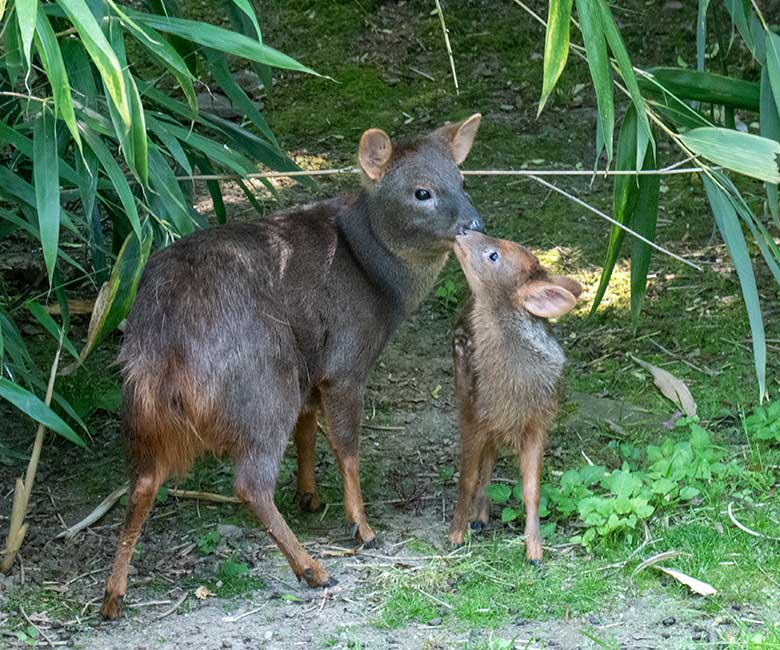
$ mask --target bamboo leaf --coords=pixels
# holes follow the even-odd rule
[[[41,400],[35,395],[4,377],[0,377],[0,397],[8,401],[21,411],[31,418],[79,446],[84,447],[85,443],[77,433]]]
[[[778,163],[780,152],[780,143],[760,136],[718,127],[702,127],[680,136],[685,145],[694,152],[717,164],[742,174],[777,184],[780,180],[780,170]]]
[[[29,72],[31,61],[30,55],[32,43],[35,31],[38,11],[38,0],[16,0],[15,4],[23,55]]]
[[[663,395],[678,406],[688,418],[697,416],[697,405],[687,385],[681,380],[669,372],[665,370],[631,355],[632,359],[643,368],[649,372],[653,378],[655,384]]]
[[[758,112],[760,88],[757,83],[709,72],[704,72],[672,67],[656,67],[646,71],[652,75],[656,84],[644,78],[640,79],[639,86],[644,92],[656,94],[664,90],[679,99],[697,101]]]
[[[630,225],[632,220],[638,196],[639,176],[617,175],[614,182],[613,203],[613,218],[622,224]],[[632,105],[625,114],[618,137],[616,156],[616,170],[629,170],[636,169],[636,150],[637,128],[636,110]],[[595,313],[607,290],[615,265],[617,261],[625,234],[623,229],[613,225],[611,229],[609,242],[600,281],[596,291],[591,309],[591,314]]]
[[[153,146],[149,152],[149,160],[152,171],[152,188],[161,203],[160,207],[155,205],[158,212],[162,212],[162,216],[173,225],[178,233],[184,235],[189,234],[193,229],[193,222],[188,208],[188,204],[183,195],[179,184],[170,168],[156,146]]]
[[[765,332],[756,282],[748,250],[735,209],[723,189],[707,176],[702,176],[705,190],[719,230],[727,247],[739,279],[751,329],[755,368],[759,387],[760,399],[762,402],[766,394],[766,347]]]
[[[780,114],[778,107],[773,98],[773,94],[770,85],[768,69],[765,65],[761,73],[760,120],[760,135],[767,138],[780,142]],[[766,182],[767,201],[770,212],[776,224],[780,229],[780,207],[778,203],[778,185],[774,183]]]
[[[632,225],[635,231],[651,241],[655,241],[660,185],[660,175],[642,175],[639,181],[639,190],[636,208]],[[647,277],[652,251],[650,246],[635,237],[632,241],[630,282],[631,290],[631,315],[634,322],[638,319],[646,291]],[[644,165],[645,169],[656,169],[655,159],[652,150],[648,149]]]
[[[697,25],[697,36],[696,40],[697,52],[697,71],[704,71],[705,63],[706,40],[707,30],[707,14],[710,0],[698,0]]]
[[[182,167],[188,175],[193,175],[192,166],[178,139],[166,128],[162,122],[157,120],[150,116],[147,116],[147,125],[149,129],[160,141],[171,154],[176,162]]]
[[[543,87],[537,115],[541,114],[546,102],[565,68],[569,54],[572,0],[549,0],[547,25],[545,40],[543,75]]]
[[[3,60],[11,86],[15,86],[19,76],[24,66],[24,57],[22,53],[21,37],[19,33],[18,20],[13,20],[12,13],[8,14],[5,31],[3,35],[3,43],[5,52],[5,56]]]
[[[612,79],[611,71],[604,31],[602,24],[599,0],[576,0],[576,5],[580,22],[580,27],[585,45],[587,56],[587,61],[593,82],[597,100],[599,126],[601,134],[601,139],[607,155],[607,167],[611,163],[613,152],[614,110]],[[600,152],[602,147],[597,147],[597,159]]]
[[[105,84],[112,101],[124,125],[129,128],[131,124],[131,111],[122,69],[114,52],[85,0],[56,0],[58,5],[64,10],[80,37],[83,44],[94,63]]]
[[[50,285],[57,260],[60,224],[59,179],[56,128],[56,121],[44,107],[41,115],[34,124],[33,155],[33,172],[40,239]]]
[[[753,53],[754,47],[752,32],[749,26],[743,0],[724,0],[724,4],[732,19],[732,22],[748,47]]]
[[[780,113],[780,36],[770,31],[766,36],[766,40],[767,62],[765,67],[762,71],[762,77],[764,72],[768,72],[768,80],[771,88],[775,103],[777,112]]]
[[[247,16],[256,30],[258,41],[262,43],[262,34],[254,11],[248,0],[232,0],[235,5]]]
[[[26,304],[27,308],[40,324],[56,341],[60,341],[60,328],[43,306],[36,302],[30,302]],[[68,338],[64,335],[63,340],[63,348],[76,359],[78,358],[78,353],[76,349]]]
[[[51,85],[56,114],[63,119],[80,150],[82,145],[80,135],[77,127],[71,94],[70,83],[61,52],[56,36],[45,13],[42,11],[37,14],[36,45],[47,76]]]
[[[156,30],[176,35],[203,46],[219,50],[229,54],[275,67],[308,73],[317,76],[323,76],[285,54],[248,37],[217,26],[169,16],[159,16],[128,9],[127,13],[134,20]]]

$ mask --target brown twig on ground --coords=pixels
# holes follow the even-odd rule
[[[155,618],[155,620],[160,620],[172,614],[178,610],[188,597],[189,593],[185,592],[170,608],[165,611]]]
[[[24,480],[17,479],[15,489],[9,528],[5,549],[0,567],[0,572],[8,574],[13,566],[16,557],[25,537],[28,526],[24,520],[28,510],[31,493],[36,473],[45,434],[47,430],[43,424],[39,424]],[[52,364],[44,402],[47,408],[51,403],[64,337],[64,327],[60,333],[59,344]]]

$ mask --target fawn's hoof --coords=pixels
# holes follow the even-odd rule
[[[115,621],[122,617],[122,605],[124,598],[123,596],[115,596],[106,592],[100,610],[100,614],[106,621]]]
[[[315,588],[322,588],[331,587],[337,584],[336,579],[330,576],[324,568],[320,566],[304,568],[302,576],[309,586]]]
[[[459,548],[465,545],[465,533],[462,531],[457,531],[455,532],[449,532],[448,538],[450,545],[454,548]]]
[[[324,507],[318,494],[310,492],[298,493],[298,503],[299,507],[303,512],[312,513],[320,512]]]
[[[379,543],[376,536],[367,524],[362,527],[358,524],[353,522],[350,527],[350,534],[357,545],[361,545],[366,549],[376,548]]]

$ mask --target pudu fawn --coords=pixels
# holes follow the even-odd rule
[[[456,238],[454,250],[472,292],[453,339],[454,376],[461,440],[459,491],[449,534],[450,543],[463,544],[469,521],[470,510],[476,498],[475,528],[483,527],[488,522],[490,503],[485,489],[490,484],[498,450],[507,447],[515,450],[523,483],[523,496],[526,514],[525,539],[527,559],[536,564],[542,557],[538,508],[540,492],[540,479],[547,434],[556,414],[558,402],[558,386],[565,360],[564,352],[549,331],[545,320],[563,315],[573,308],[583,287],[574,279],[549,274],[526,248],[510,241],[497,240],[478,233],[468,233]]]
[[[345,514],[358,543],[370,544],[376,538],[366,519],[359,479],[359,433],[368,372],[402,320],[410,315],[432,288],[458,233],[484,227],[464,187],[458,166],[468,156],[481,118],[477,113],[463,122],[449,124],[409,142],[393,143],[385,132],[372,128],[362,135],[357,156],[364,176],[363,191],[288,210],[257,224],[230,224],[197,232],[156,253],[147,264],[131,311],[119,359],[124,377],[123,431],[130,461],[131,479],[126,517],[101,609],[104,618],[118,618],[127,586],[128,566],[142,526],[152,506],[156,492],[167,476],[186,474],[196,458],[208,453],[231,458],[235,468],[234,492],[248,506],[284,554],[297,578],[313,586],[327,586],[331,580],[325,568],[305,551],[274,504],[274,492],[280,461],[292,434],[297,442],[299,503],[304,510],[316,509],[320,501],[316,485],[314,452],[318,410],[323,411],[327,435],[342,476]]]

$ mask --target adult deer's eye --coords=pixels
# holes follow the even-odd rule
[[[496,251],[492,251],[488,256],[488,258],[491,262],[496,263],[499,259],[499,253]]]
[[[422,201],[426,201],[431,199],[432,195],[430,191],[423,188],[419,188],[415,190],[414,196],[417,200]]]

